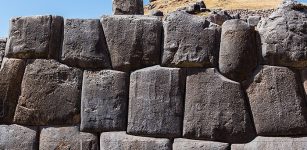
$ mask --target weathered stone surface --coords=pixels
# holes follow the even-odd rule
[[[302,83],[303,81],[303,86],[305,94],[306,97],[307,93],[307,68],[305,68],[301,70],[300,72],[301,78]]]
[[[22,80],[26,64],[24,60],[16,59],[4,59],[3,65],[0,70],[0,123],[8,123],[8,124],[12,123],[14,116],[15,109],[18,101],[18,98],[20,94],[20,87]]]
[[[261,37],[262,47],[262,55],[264,60],[264,64],[285,66],[294,67],[307,67],[307,24],[306,26],[307,18],[307,8],[293,1],[286,1],[277,11],[272,14],[267,18],[261,20],[258,25],[258,29]]]
[[[5,53],[6,57],[13,58],[30,59],[47,58],[58,59],[59,55],[59,52],[61,48],[61,44],[63,33],[63,18],[59,16],[45,15],[47,16],[18,17],[12,19],[10,25],[11,26],[10,35],[7,44]]]
[[[5,50],[6,44],[7,39],[0,39],[0,68],[5,54]]]
[[[223,23],[228,20],[232,19],[232,17],[226,12],[228,11],[213,11],[207,18],[209,21],[219,25],[222,26]]]
[[[105,70],[96,72],[90,71],[85,71],[83,77],[83,82],[81,104],[81,131],[99,132],[112,131],[122,131],[126,130],[128,107],[129,75],[123,72],[116,71],[110,70]]]
[[[113,2],[112,11],[113,9],[113,15],[143,15],[144,13],[144,11],[143,0],[112,0]]]
[[[230,143],[238,143],[247,142],[254,139],[255,133],[248,110],[244,94],[239,83],[230,80],[220,75],[216,69],[210,68],[208,69],[197,69],[189,70],[187,75],[186,86],[185,111],[183,125],[183,136],[188,138],[220,141]]]
[[[100,149],[103,150],[108,150],[112,149],[121,150],[171,150],[172,145],[170,140],[165,138],[157,138],[141,137],[129,135],[124,132],[103,132],[105,133],[101,133],[100,140]]]
[[[257,26],[260,20],[261,20],[261,16],[249,16],[247,19],[247,21],[248,25],[253,27]]]
[[[173,148],[173,150],[228,150],[230,149],[230,145],[227,143],[216,142],[210,141],[205,141],[195,140],[185,139],[179,138],[181,139],[174,139]]]
[[[253,71],[257,66],[257,60],[258,56],[257,51],[256,33],[254,29],[248,25],[245,21],[237,19],[232,19],[234,20],[229,20],[225,22],[222,26],[222,31],[220,48],[219,55],[219,71],[226,77],[232,80],[239,82],[244,80],[248,78],[253,72]]]
[[[235,144],[231,145],[231,150],[305,150],[307,146],[307,137],[296,137],[298,138],[292,137],[261,137],[259,136],[249,143],[245,144]]]
[[[33,127],[26,127],[18,125],[12,124],[14,125],[0,125],[0,149],[3,150],[22,150],[20,149],[27,150],[33,150],[38,149],[37,133],[37,129]]]
[[[154,65],[159,64],[160,60],[160,56],[162,27],[162,23],[159,19],[159,17],[149,16],[125,16],[105,16],[101,19],[111,58],[113,69],[121,71],[130,71]]]
[[[65,64],[70,66],[89,69],[102,68],[111,68],[110,60],[104,35],[103,31],[102,26],[99,19],[65,19],[64,24],[64,35],[63,48],[61,56],[61,61]]]
[[[54,60],[41,60],[31,60],[27,66],[24,75],[21,87],[21,95],[19,99],[14,118],[14,121],[19,124],[34,125],[55,125],[74,124],[79,123],[80,120],[79,109],[81,93],[82,79],[82,71],[78,69],[69,67],[65,65],[59,63]]]
[[[40,150],[91,150],[98,150],[98,139],[96,135],[89,133],[79,132],[79,127],[77,126],[74,126],[70,127],[49,127],[43,128],[41,129],[39,147]]]
[[[301,86],[301,82],[299,78],[295,72],[285,67],[267,66],[262,66],[250,85],[247,90],[248,95],[253,116],[256,129],[258,135],[281,136],[307,134],[307,123],[306,118],[307,112],[306,103]]]
[[[164,25],[164,50],[162,60],[162,66],[181,67],[195,67],[214,66],[217,64],[220,39],[220,27],[214,24],[212,24],[203,17],[188,14],[182,11],[178,11],[171,13],[164,19],[163,27]]]
[[[128,134],[148,136],[161,137],[177,137],[181,136],[182,124],[183,109],[184,83],[184,73],[182,69],[176,68],[168,68],[157,66],[153,66],[133,72],[130,77],[129,104],[128,123],[127,132]]]

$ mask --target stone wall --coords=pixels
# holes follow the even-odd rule
[[[111,149],[134,150],[191,150],[210,149],[223,150],[278,149],[287,150],[307,149],[307,106],[306,102],[307,80],[307,9],[294,2],[286,2],[267,18],[263,18],[256,28],[242,20],[234,19],[224,22],[222,26],[212,23],[201,17],[188,14],[182,11],[171,13],[162,21],[160,17],[137,15],[118,15],[104,16],[100,19],[65,19],[59,16],[44,16],[18,17],[11,20],[10,37],[0,41],[1,68],[0,73],[0,149],[60,149],[107,150]]]

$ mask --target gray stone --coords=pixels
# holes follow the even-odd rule
[[[110,60],[105,39],[103,31],[102,26],[99,19],[65,19],[64,24],[64,33],[63,48],[61,56],[61,61],[65,64],[70,66],[88,69],[105,68],[110,68],[111,66]]]
[[[113,9],[113,15],[144,15],[144,11],[143,0],[112,0],[113,2],[112,11]]]
[[[245,144],[232,144],[231,146],[231,150],[306,150],[307,146],[307,137],[296,137],[298,138],[292,137],[261,137],[259,136],[249,143]]]
[[[244,94],[239,83],[232,81],[219,74],[217,70],[212,68],[207,69],[195,69],[189,70],[187,74],[186,87],[185,110],[183,125],[183,136],[187,138],[220,141],[230,143],[238,143],[247,142],[254,139],[255,133],[250,116]]]
[[[61,48],[63,32],[63,18],[59,16],[46,15],[47,16],[18,17],[11,19],[10,28],[10,33],[9,38],[7,42],[5,54],[7,58],[35,59],[41,58],[45,59],[47,58],[58,59],[60,50]]]
[[[39,145],[39,149],[42,150],[97,150],[99,149],[98,144],[98,137],[94,134],[82,132],[79,132],[79,127],[77,126],[72,126],[70,127],[46,127],[41,129]]]
[[[219,11],[215,12],[215,11],[211,13],[207,18],[210,22],[212,22],[221,26],[225,21],[232,19],[232,17],[225,11]]]
[[[7,39],[0,39],[0,67],[1,67],[3,59],[5,54],[5,50]]]
[[[305,94],[306,97],[307,95],[307,68],[305,68],[301,70],[300,72],[301,78],[302,83],[303,81],[303,86]]]
[[[25,70],[25,71],[21,87],[21,95],[19,99],[14,118],[14,121],[19,124],[34,125],[58,125],[75,124],[80,122],[80,111],[79,107],[80,103],[82,80],[82,71],[78,69],[69,67],[65,65],[59,63],[54,60],[46,60],[38,59],[36,60],[30,60]]]
[[[81,131],[99,132],[112,131],[122,131],[126,130],[127,118],[128,99],[129,81],[129,75],[123,72],[116,71],[110,70],[104,70],[102,71],[85,71],[83,75],[83,82],[81,104]]]
[[[250,16],[247,18],[247,22],[249,25],[250,26],[254,27],[258,25],[259,21],[261,20],[261,16]]]
[[[146,67],[155,65],[160,63],[160,54],[162,34],[162,23],[158,17],[150,16],[130,16],[105,16],[101,19],[106,38],[111,58],[113,69],[126,72]]]
[[[146,136],[161,137],[177,137],[181,136],[183,112],[184,87],[184,73],[182,69],[176,68],[168,68],[157,66],[153,66],[133,72],[130,77],[130,81],[128,117],[128,122],[127,133],[129,134]]]
[[[307,18],[307,6],[303,7],[302,5],[297,3],[293,1],[289,1],[282,5],[279,9],[273,13],[267,18],[261,20],[257,27],[259,31],[261,39],[262,45],[262,51],[263,63],[265,64],[282,66],[295,67],[299,68],[303,67],[307,67],[307,24],[306,26]]]
[[[163,27],[164,25],[164,49],[162,61],[162,66],[179,67],[193,67],[216,66],[217,63],[220,39],[220,28],[216,25],[212,24],[203,17],[188,14],[182,11],[177,11],[169,14],[164,20]]]
[[[103,150],[171,150],[172,144],[170,140],[165,138],[159,138],[141,137],[129,135],[124,132],[103,132],[105,133],[101,133],[100,140],[100,149]]]
[[[4,59],[3,65],[0,70],[0,123],[8,123],[8,124],[12,123],[14,116],[15,109],[18,101],[18,98],[20,94],[20,87],[22,80],[26,64],[24,60],[16,59]]]
[[[205,141],[195,140],[185,139],[179,138],[181,139],[174,139],[173,148],[173,150],[228,150],[230,149],[230,145],[228,143],[224,143],[211,141]]]
[[[258,135],[273,136],[280,136],[299,135],[307,133],[307,123],[306,119],[307,111],[306,101],[305,101],[300,79],[297,73],[285,67],[267,66],[262,66],[258,72],[255,76],[252,83],[250,85],[247,90],[247,95],[248,95],[256,129]]]
[[[222,31],[220,48],[219,55],[219,71],[226,77],[232,80],[239,82],[244,80],[248,78],[252,74],[254,70],[257,66],[257,60],[258,56],[257,51],[256,34],[255,30],[242,20],[236,19],[232,19],[234,20],[229,20],[225,22],[222,26]]]
[[[151,12],[150,10],[150,15],[153,16],[164,16],[163,12],[159,10],[152,10]]]
[[[0,149],[3,150],[33,150],[38,149],[37,133],[37,129],[33,127],[26,127],[14,124],[12,125],[0,125]]]

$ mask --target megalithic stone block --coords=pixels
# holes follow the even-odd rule
[[[229,150],[230,148],[230,144],[226,143],[211,141],[207,141],[195,140],[179,138],[178,139],[174,139],[173,148],[173,150]]]
[[[106,43],[103,31],[102,26],[99,19],[65,19],[64,24],[64,33],[63,48],[61,56],[61,62],[67,65],[86,69],[107,68],[111,68],[111,65]]]
[[[129,104],[128,123],[127,132],[128,134],[146,136],[161,137],[165,137],[169,138],[174,137],[180,137],[182,132],[183,107],[185,74],[183,69],[177,68],[168,68],[157,66],[153,66],[133,72],[130,77]]]
[[[62,41],[63,35],[63,18],[59,16],[46,15],[47,16],[19,17],[11,19],[10,26],[10,33],[7,44],[5,53],[6,57],[10,58],[31,59],[44,59],[49,58],[54,59],[58,59],[61,48]]]
[[[116,71],[110,70],[104,70],[102,71],[84,71],[83,80],[82,94],[81,103],[81,131],[86,131],[99,133],[109,131],[125,131],[127,126],[128,101],[129,81],[129,75],[123,72]]]
[[[7,39],[0,39],[0,68],[2,63],[5,53],[5,50]]]
[[[247,101],[240,85],[240,83],[230,80],[219,74],[217,70],[213,68],[207,69],[190,69],[187,74],[186,87],[185,110],[183,125],[183,136],[187,138],[219,141],[229,143],[241,143],[250,141],[256,136],[250,115],[248,111]]]
[[[298,75],[298,73],[285,67],[269,66],[261,66],[247,90],[247,95],[248,95],[256,129],[258,135],[273,136],[278,136],[301,135],[307,133],[307,108],[306,101],[304,98],[303,90],[301,86],[301,81]]]
[[[20,94],[20,88],[25,68],[26,64],[27,63],[23,60],[19,59],[9,59],[5,58],[2,66],[0,70],[0,124],[3,123],[11,124],[13,120],[16,106],[18,101],[18,98]]]
[[[222,26],[221,42],[219,54],[219,71],[226,77],[232,80],[239,82],[246,80],[250,76],[252,75],[253,71],[257,66],[257,57],[258,59],[256,36],[256,31],[244,21],[239,19],[227,20]]]
[[[62,150],[70,150],[68,149],[75,150],[98,150],[98,137],[94,134],[90,133],[80,132],[78,126],[73,126],[69,127],[46,127],[42,128],[40,134],[39,149],[42,150],[49,150],[53,149],[53,150],[57,149]]]
[[[219,26],[208,21],[203,17],[192,15],[182,11],[176,11],[178,12],[171,13],[165,18],[163,23],[164,29],[164,45],[162,61],[162,66],[179,67],[202,67],[215,66],[217,65],[220,40],[220,28]]]
[[[82,75],[83,72],[79,69],[69,67],[65,65],[59,63],[54,60],[46,60],[39,59],[35,60],[29,60],[28,64],[26,67],[21,87],[21,95],[19,98],[17,107],[15,112],[14,121],[15,123],[29,125],[67,125],[80,123],[80,101],[81,97]]]
[[[144,11],[143,0],[112,0],[113,4],[112,8],[113,12],[113,15],[144,15]]]
[[[113,69],[127,72],[146,67],[156,65],[160,63],[160,54],[162,34],[162,23],[158,17],[150,16],[105,16],[101,19],[108,46],[112,63]]]
[[[171,150],[172,148],[172,144],[170,140],[166,138],[155,138],[145,137],[135,136],[129,135],[124,132],[102,132],[100,138],[100,149],[103,150],[108,150],[112,149],[121,150],[129,150],[127,149],[136,150]]]

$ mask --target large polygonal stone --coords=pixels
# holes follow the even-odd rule
[[[261,66],[260,70],[254,78],[253,81],[249,86],[247,90],[247,95],[248,95],[256,129],[258,135],[273,136],[278,136],[299,135],[307,133],[307,107],[302,88],[300,79],[297,73],[285,67],[269,66]]]
[[[14,118],[14,121],[19,124],[34,125],[55,125],[74,124],[79,123],[80,119],[79,110],[81,93],[82,79],[82,71],[78,69],[69,67],[65,65],[59,63],[54,60],[39,60],[31,60],[27,66],[24,75],[21,87],[21,95],[19,99]]]
[[[220,41],[220,28],[217,24],[212,24],[203,17],[192,15],[182,11],[178,11],[168,15],[164,20],[163,24],[164,28],[164,48],[162,60],[162,66],[181,67],[197,67],[212,66],[216,66],[218,58],[218,54]]]
[[[185,110],[183,126],[183,136],[188,138],[220,141],[230,143],[238,143],[247,142],[254,139],[255,133],[250,116],[244,94],[239,83],[230,80],[220,75],[216,69],[210,68],[208,69],[195,69],[188,71],[186,83],[186,87]]]
[[[61,56],[61,60],[64,64],[75,67],[92,69],[99,68],[110,68],[111,66],[108,52],[107,51],[107,47],[103,31],[102,26],[99,19],[65,19],[64,24],[64,33],[63,48]]]
[[[18,100],[18,98],[20,94],[20,87],[22,80],[26,64],[27,63],[23,60],[19,59],[4,59],[3,65],[0,70],[0,123],[8,123],[8,124],[12,123],[14,116],[15,110]]]
[[[94,134],[89,133],[79,132],[79,127],[77,126],[74,126],[70,127],[50,127],[42,128],[40,135],[39,148],[41,150],[98,150],[98,139],[96,135]]]
[[[59,16],[46,15],[47,16],[18,17],[11,19],[10,28],[10,34],[8,39],[5,53],[6,57],[13,58],[30,59],[47,58],[58,59],[60,50],[61,48],[63,32],[63,18]]]
[[[149,66],[152,66],[160,63],[160,56],[162,28],[162,23],[158,17],[150,16],[136,16],[105,16],[101,19],[109,50],[112,63],[113,69],[126,72],[131,71]]]
[[[161,137],[177,137],[181,136],[182,130],[183,105],[184,93],[184,73],[182,69],[176,68],[168,68],[157,66],[153,66],[133,72],[130,77],[129,104],[128,123],[127,132],[128,134],[148,136]]]
[[[0,68],[5,54],[6,41],[8,40],[4,39],[0,39]]]
[[[258,59],[257,51],[256,34],[255,30],[251,27],[244,21],[239,19],[232,19],[234,20],[229,20],[225,22],[222,26],[222,31],[220,48],[219,55],[219,71],[226,77],[232,80],[239,82],[244,80],[250,76],[257,65],[257,57]]]
[[[102,132],[100,138],[100,149],[103,150],[153,150],[171,150],[172,144],[170,140],[165,138],[158,138],[142,137],[129,135],[124,132]]]
[[[144,11],[143,0],[112,0],[113,4],[112,6],[113,14],[114,15],[143,15],[144,13]]]
[[[127,118],[128,99],[129,81],[129,75],[123,72],[116,71],[110,70],[104,70],[102,71],[85,71],[83,77],[83,82],[81,104],[81,131],[99,132],[112,131],[122,131],[126,130]]]
[[[38,137],[37,133],[37,129],[34,127],[26,127],[14,124],[12,125],[0,125],[0,149],[3,150],[34,150],[38,149],[38,144],[37,137]]]
[[[178,138],[179,139],[174,139],[173,148],[173,150],[228,150],[230,149],[230,145],[227,143],[216,142],[212,141],[208,141],[192,140],[188,139]]]
[[[262,47],[262,54],[265,64],[274,65],[286,66],[293,67],[307,67],[307,23],[307,7],[297,3],[294,1],[285,1],[283,5],[279,7],[279,9],[268,17],[260,21],[257,28],[258,28],[261,37]]]

